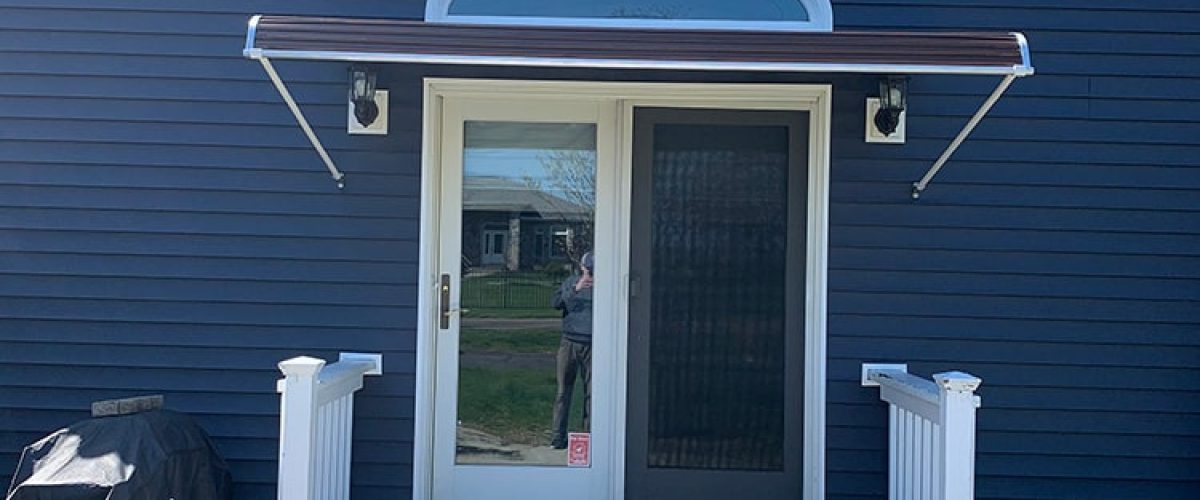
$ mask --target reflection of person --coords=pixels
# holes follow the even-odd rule
[[[554,294],[553,306],[562,311],[562,335],[557,356],[557,391],[553,412],[553,435],[551,446],[557,449],[566,448],[568,423],[574,388],[577,375],[581,377],[584,393],[582,410],[584,427],[589,429],[591,365],[592,316],[594,259],[592,253],[588,252],[581,258],[580,273],[568,277]]]

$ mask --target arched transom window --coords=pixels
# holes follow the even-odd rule
[[[433,22],[485,24],[504,24],[649,28],[745,29],[804,31],[832,31],[832,11],[828,0],[427,0],[426,21]]]

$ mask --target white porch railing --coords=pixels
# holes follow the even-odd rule
[[[278,366],[285,378],[278,381],[277,390],[281,395],[278,499],[283,500],[345,500],[349,498],[353,402],[354,393],[362,388],[364,375],[382,375],[382,355],[342,353],[337,363],[327,366],[324,360],[303,356],[281,361]]]
[[[889,403],[889,498],[893,500],[970,500],[974,498],[976,408],[980,405],[980,398],[974,394],[982,380],[970,374],[957,371],[935,374],[932,381],[908,374],[905,365],[863,365],[863,386],[879,386],[881,400]]]

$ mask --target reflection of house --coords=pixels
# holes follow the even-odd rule
[[[592,210],[567,200],[539,187],[502,177],[468,176],[464,178],[463,197],[463,232],[462,251],[465,265],[473,267],[503,267],[509,270],[527,269],[555,262],[567,262],[567,248],[580,231],[585,231]]]

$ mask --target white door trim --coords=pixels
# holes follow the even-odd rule
[[[830,133],[832,86],[821,84],[729,84],[499,80],[425,78],[424,98],[418,314],[417,331],[413,499],[433,499],[434,446],[433,435],[436,361],[438,257],[443,104],[447,98],[526,99],[576,101],[583,100],[610,101],[617,116],[615,132],[618,174],[607,178],[616,183],[620,196],[613,227],[596,229],[617,237],[618,251],[609,255],[609,269],[617,269],[622,282],[611,291],[619,297],[627,295],[629,244],[630,184],[633,107],[643,106],[742,109],[800,110],[809,112],[810,120],[808,188],[804,441],[804,499],[824,499],[825,467],[826,334]],[[609,369],[615,376],[611,387],[611,430],[607,488],[613,500],[623,499],[624,481],[626,328],[628,321],[627,301],[617,300],[616,322],[620,329]]]

